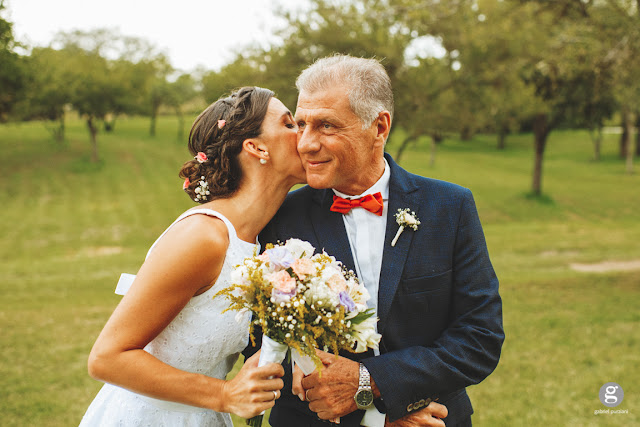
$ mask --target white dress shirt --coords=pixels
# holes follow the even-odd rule
[[[385,170],[380,179],[371,187],[360,195],[354,196],[344,194],[334,189],[335,194],[345,199],[356,199],[370,194],[381,193],[384,205],[382,216],[378,216],[361,207],[352,208],[348,213],[343,215],[343,219],[354,260],[357,276],[366,288],[371,297],[367,303],[368,307],[373,309],[377,316],[378,294],[379,282],[383,253],[388,208],[390,169],[385,158]],[[385,415],[380,413],[373,404],[366,412],[361,425],[371,427],[384,427]],[[379,355],[379,350],[374,350],[375,356]]]

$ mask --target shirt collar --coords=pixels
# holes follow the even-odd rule
[[[383,158],[385,164],[385,168],[383,174],[376,183],[375,183],[368,189],[359,195],[349,195],[339,192],[338,190],[332,189],[336,195],[345,199],[354,199],[379,192],[381,193],[383,200],[388,200],[389,192],[390,168],[387,160]]]

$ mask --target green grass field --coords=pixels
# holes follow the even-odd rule
[[[475,409],[474,426],[623,426],[640,424],[640,270],[589,272],[574,271],[570,265],[640,261],[640,163],[634,176],[625,174],[624,163],[617,158],[618,135],[605,135],[602,162],[592,162],[590,138],[586,132],[568,131],[551,134],[545,159],[542,200],[528,197],[533,156],[531,135],[514,135],[507,140],[507,149],[498,153],[492,136],[479,136],[469,142],[448,140],[439,146],[435,167],[429,168],[429,149],[425,140],[405,152],[401,165],[415,173],[455,182],[473,190],[495,268],[501,281],[506,339],[499,367],[486,381],[469,389]],[[177,172],[189,155],[184,142],[175,141],[177,121],[170,117],[159,120],[157,138],[149,138],[147,119],[120,119],[113,134],[99,134],[101,164],[90,165],[88,133],[81,121],[69,120],[66,145],[57,147],[41,123],[0,125],[0,295],[0,418],[1,426],[76,426],[101,385],[86,374],[86,359],[95,338],[120,298],[112,293],[121,272],[136,272],[150,244],[176,216],[193,204],[182,191]],[[628,414],[594,415],[594,410],[606,408],[598,400],[599,387],[613,380],[623,387],[626,399],[616,409],[628,409]],[[388,151],[396,153],[392,140]]]

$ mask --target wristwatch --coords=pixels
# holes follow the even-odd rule
[[[373,402],[373,392],[372,392],[370,375],[367,369],[361,362],[359,365],[359,386],[354,398],[356,404],[359,409],[365,409],[369,407]]]

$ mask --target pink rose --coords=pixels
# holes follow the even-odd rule
[[[218,120],[218,128],[221,129],[225,126],[226,122],[225,120]]]
[[[187,178],[185,178],[185,180],[183,184],[183,190],[186,190],[190,185],[190,180]]]
[[[310,259],[304,258],[295,260],[291,267],[296,275],[302,280],[304,280],[306,276],[315,273],[316,269],[314,263]]]
[[[269,257],[268,254],[264,253],[260,254],[262,255],[257,256],[257,260],[258,259],[266,263],[267,262],[269,261]]]
[[[339,293],[347,290],[347,283],[343,276],[340,274],[334,274],[328,279],[327,284],[334,292]]]
[[[195,158],[199,163],[203,163],[207,161],[208,159],[205,153],[199,151],[195,157]]]
[[[296,288],[296,280],[285,270],[281,270],[277,272],[270,275],[268,279],[273,285],[273,289],[281,293],[288,294],[294,293]]]

